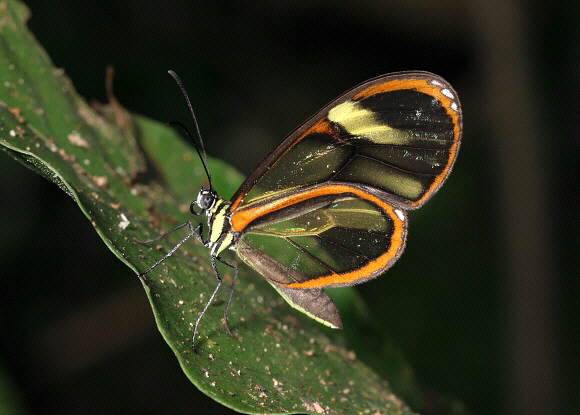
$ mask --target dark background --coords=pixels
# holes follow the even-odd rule
[[[453,84],[463,103],[465,133],[454,172],[436,197],[420,211],[411,212],[408,249],[396,266],[382,277],[359,288],[383,331],[400,346],[425,388],[461,399],[474,414],[580,413],[579,224],[575,198],[578,187],[580,4],[556,0],[549,2],[486,1],[254,2],[242,2],[118,1],[27,2],[32,12],[29,26],[57,66],[63,68],[86,100],[106,102],[104,83],[106,65],[115,66],[115,95],[127,109],[161,121],[188,119],[185,106],[166,70],[175,69],[188,88],[210,154],[228,161],[246,174],[286,134],[332,98],[368,78],[393,71],[418,69],[436,72]],[[174,356],[155,329],[153,317],[137,277],[110,253],[72,200],[52,185],[3,155],[0,159],[0,243],[3,283],[0,293],[0,376],[5,404],[28,413],[230,413],[197,391],[182,373]],[[192,198],[200,184],[192,183]]]

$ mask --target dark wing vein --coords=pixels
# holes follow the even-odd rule
[[[293,246],[297,249],[303,253],[308,256],[320,265],[327,269],[333,273],[337,274],[338,272],[335,270],[328,264],[323,261],[319,258],[312,254],[301,246],[287,237],[283,238]]]
[[[387,162],[368,155],[360,154],[356,153],[355,156],[357,155],[364,158],[377,162],[385,166],[387,166],[399,171],[408,173],[421,176],[437,176],[438,173],[422,173],[415,171],[406,169]]]
[[[346,162],[335,172],[330,176],[328,180],[332,180],[333,179],[343,171],[350,163],[355,157],[358,153],[358,146],[355,146],[351,144],[351,146],[354,146],[356,151],[355,152],[352,156],[348,158]]]
[[[450,146],[444,147],[429,147],[412,145],[398,144],[384,144],[378,143],[366,142],[358,145],[354,144],[348,144],[352,146],[363,147],[386,147],[399,149],[416,150],[420,151],[425,150],[444,151],[448,151]],[[357,136],[352,136],[353,138],[357,138]]]

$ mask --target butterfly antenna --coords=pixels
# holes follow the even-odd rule
[[[171,122],[170,124],[179,126],[184,130],[193,143],[200,158],[205,171],[208,178],[210,189],[213,189],[212,183],[211,176],[208,166],[209,166],[208,160],[200,130],[192,105],[189,97],[186,91],[180,78],[173,70],[169,70],[168,72],[174,79],[177,83],[187,103],[189,109],[192,116],[196,131],[197,135],[201,147],[201,151],[194,138],[187,128],[181,123],[176,121]]]
[[[186,126],[182,123],[174,120],[175,121],[170,121],[168,124],[172,126],[177,126],[181,128],[191,140],[199,156],[207,176],[209,181],[210,188],[212,188],[211,177],[211,176],[204,160],[200,151],[199,147],[195,141],[194,137],[192,135]]]

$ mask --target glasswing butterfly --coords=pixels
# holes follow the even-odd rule
[[[189,227],[188,235],[140,276],[146,274],[168,258],[192,236],[209,249],[211,263],[217,279],[217,286],[197,319],[192,338],[193,347],[200,321],[221,286],[222,280],[217,267],[218,261],[234,269],[234,278],[224,313],[226,330],[230,334],[227,317],[238,272],[238,267],[219,256],[226,249],[234,250],[240,259],[263,276],[290,305],[331,328],[342,328],[339,311],[323,288],[358,284],[376,277],[392,266],[404,250],[407,231],[407,211],[421,207],[440,187],[449,175],[458,153],[462,129],[462,113],[457,93],[443,78],[428,72],[399,72],[371,79],[346,92],[324,107],[285,138],[244,181],[230,201],[220,198],[213,187],[207,158],[191,102],[177,74],[169,71],[180,87],[192,115],[200,145],[183,125],[178,123],[193,141],[208,178],[209,188],[200,190],[189,209],[194,216],[207,215],[208,232],[204,237],[202,222],[195,226],[189,221],[156,238],[142,243],[156,241],[183,227]]]

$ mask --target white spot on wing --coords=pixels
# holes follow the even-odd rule
[[[432,81],[431,79],[431,84],[433,85],[442,87],[443,85],[440,81],[433,79]]]
[[[401,221],[404,221],[405,217],[403,211],[399,209],[395,209],[395,212],[398,217]]]
[[[454,96],[450,90],[446,88],[445,88],[441,90],[441,93],[445,96],[451,99],[454,99]]]
[[[458,109],[458,106],[456,102],[452,102],[450,106],[452,110],[456,111],[457,113]]]

